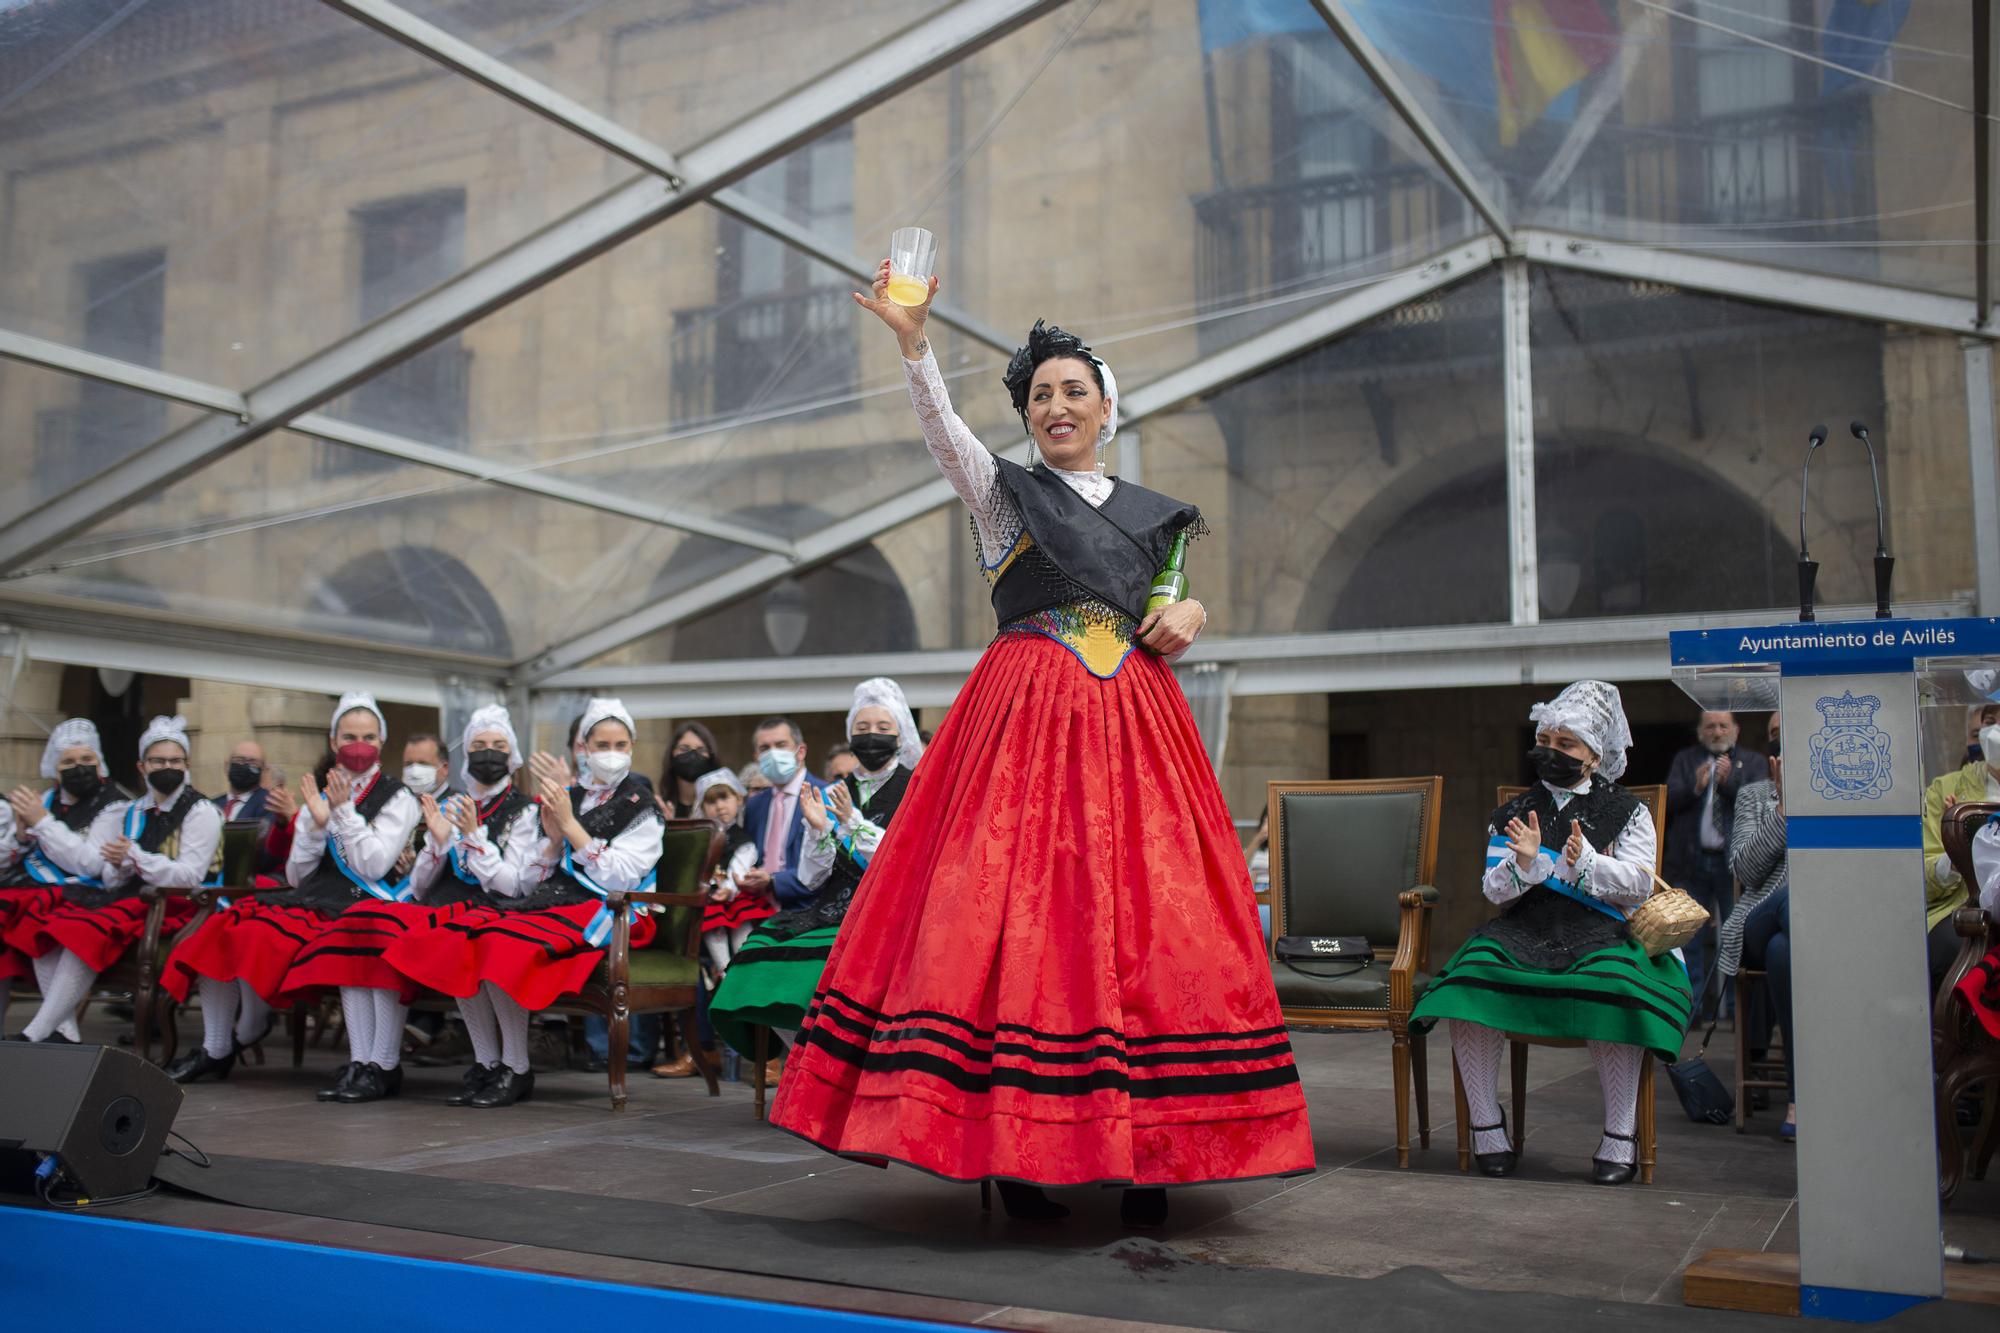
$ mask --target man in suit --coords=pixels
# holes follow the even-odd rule
[[[807,903],[823,882],[830,865],[809,864],[804,846],[806,825],[800,805],[801,794],[808,787],[822,793],[828,784],[812,776],[806,766],[806,746],[798,726],[789,717],[768,717],[753,732],[753,745],[759,767],[772,785],[752,795],[745,808],[744,825],[761,849],[761,864],[739,879],[744,891],[770,892],[782,909]]]
[[[264,820],[269,795],[262,784],[267,762],[261,744],[252,740],[241,742],[234,746],[227,759],[227,792],[211,799],[219,807],[224,822]]]
[[[1703,996],[1714,956],[1713,931],[1730,912],[1734,899],[1728,856],[1736,795],[1743,786],[1770,779],[1768,761],[1763,754],[1739,746],[1740,730],[1732,712],[1710,711],[1701,714],[1696,727],[1697,742],[1674,756],[1667,781],[1666,847],[1663,864],[1665,878],[1691,895],[1712,914],[1711,925],[1686,946],[1685,955],[1697,998]],[[1703,1001],[1703,1009],[1712,1009],[1712,1002]]]

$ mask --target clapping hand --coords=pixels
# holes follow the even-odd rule
[[[432,794],[426,793],[419,796],[423,820],[433,845],[441,847],[449,842],[451,834],[451,825]]]
[[[20,827],[25,828],[38,823],[48,815],[38,795],[27,786],[17,786],[8,795],[7,799]]]
[[[1541,840],[1538,816],[1535,812],[1530,811],[1525,822],[1519,818],[1511,819],[1505,828],[1505,836],[1520,868],[1525,870],[1532,866],[1541,851]]]
[[[275,818],[287,823],[293,819],[300,805],[289,788],[281,784],[270,787],[267,792],[266,809]]]
[[[479,825],[477,810],[474,802],[467,796],[460,794],[451,798],[444,810],[445,816],[465,838],[470,838],[477,833]]]
[[[801,814],[806,823],[816,832],[824,833],[829,826],[829,819],[826,807],[818,789],[807,783],[802,786],[799,800]]]
[[[307,773],[300,777],[300,799],[310,813],[316,825],[323,829],[330,823],[330,809],[327,799],[321,794],[317,782],[311,774]]]
[[[124,865],[129,863],[133,846],[128,838],[121,836],[106,842],[101,849],[101,855],[106,862],[112,865]]]
[[[337,766],[329,771],[324,787],[325,798],[330,807],[336,808],[350,804],[353,797],[353,776],[344,768]]]
[[[826,789],[825,798],[835,819],[843,825],[849,824],[854,816],[854,806],[852,796],[845,782],[836,782]]]
[[[1587,844],[1580,825],[1574,825],[1563,849],[1563,856],[1573,867],[1578,865],[1585,852]]]

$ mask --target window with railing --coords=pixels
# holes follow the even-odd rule
[[[824,411],[851,407],[859,369],[848,283],[795,248],[729,215],[719,219],[719,259],[716,304],[675,311],[672,354],[671,412],[677,421],[704,420],[789,404],[820,403]],[[853,142],[851,128],[842,128],[751,175],[739,187],[747,195],[840,250],[850,248],[853,225]]]
[[[358,243],[357,305],[361,321],[369,322],[453,277],[464,263],[465,200],[463,191],[454,189],[401,197],[367,205],[353,211]],[[433,445],[459,446],[468,438],[470,355],[456,334],[392,366],[359,385],[349,397],[344,415],[358,423]],[[322,454],[321,473],[393,467],[392,460],[347,450]]]

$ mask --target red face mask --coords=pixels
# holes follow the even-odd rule
[[[358,774],[365,772],[376,763],[380,752],[377,746],[364,742],[351,742],[338,747],[335,753],[337,760],[342,767],[353,773]]]

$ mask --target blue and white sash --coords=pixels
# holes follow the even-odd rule
[[[608,903],[609,890],[598,884],[574,864],[571,848],[565,844],[560,867],[581,887],[600,900],[601,906],[584,930],[584,940],[591,948],[603,948],[611,932],[614,915]],[[657,882],[657,870],[650,870],[633,892],[649,892]]]
[[[367,879],[349,865],[341,851],[337,837],[329,831],[326,847],[338,870],[357,887],[374,897],[383,901],[406,902],[414,899],[414,891],[408,877],[395,886],[385,881]]]
[[[1579,883],[1565,880],[1553,875],[1542,882],[1542,886],[1600,912],[1622,923],[1626,918],[1621,911],[1584,890]],[[1514,855],[1513,849],[1506,839],[1495,835],[1488,840],[1486,867],[1489,871]]]
[[[23,872],[36,883],[52,887],[72,886],[99,889],[105,887],[100,878],[74,875],[64,870],[50,859],[38,843],[27,851],[22,862]],[[42,803],[53,819],[55,791],[51,789],[43,794]],[[127,811],[125,833],[128,838],[134,837],[131,815],[137,807],[137,802],[131,802]]]

